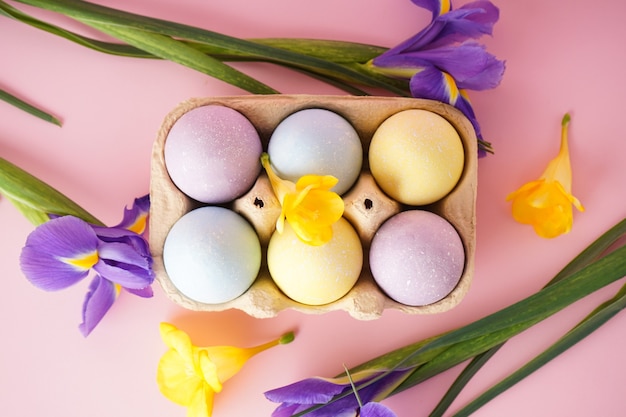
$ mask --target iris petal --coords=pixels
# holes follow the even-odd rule
[[[97,274],[91,283],[83,305],[83,322],[79,325],[79,329],[85,337],[89,335],[111,307],[115,301],[117,292],[113,283],[104,279]]]
[[[107,243],[100,245],[99,249],[100,257],[100,261],[95,265],[93,269],[107,279],[120,285],[125,288],[134,289],[142,289],[150,285],[154,279],[154,275],[150,267],[151,265],[150,258],[146,258],[137,253],[132,247],[121,243]]]
[[[375,402],[371,402],[364,405],[360,410],[359,417],[397,417],[395,413],[385,406],[379,403]]]
[[[114,227],[127,229],[141,235],[145,231],[147,223],[147,217],[149,213],[150,203],[150,196],[147,195],[140,198],[135,199],[133,205],[130,209],[125,209],[122,222]]]
[[[428,67],[411,77],[410,86],[413,97],[421,97],[444,102],[454,106],[462,112],[468,120],[472,123],[477,137],[482,139],[481,129],[474,112],[463,90],[459,90],[453,79],[446,77],[446,74],[433,67]]]
[[[287,385],[283,387],[267,391],[264,395],[269,400],[273,402],[280,402],[295,403],[307,405],[321,404],[330,401],[336,395],[344,391],[349,384],[337,384],[327,379],[319,378],[309,378]]]
[[[476,1],[465,5],[457,9],[439,16],[438,20],[444,22],[441,30],[438,34],[437,39],[433,41],[430,47],[436,47],[464,41],[467,39],[475,39],[485,35],[491,35],[493,31],[493,27],[499,18],[499,9],[489,1]]]
[[[433,13],[433,19],[439,15],[446,12],[450,10],[450,0],[410,0],[415,4],[420,7],[427,9]]]
[[[138,296],[142,298],[149,298],[153,297],[154,293],[152,288],[151,286],[147,286],[147,287],[139,289],[124,288],[126,291],[134,295]]]
[[[355,395],[347,395],[342,398],[330,402],[335,396],[353,390],[347,377],[329,379],[321,378],[308,378],[283,387],[265,392],[266,397],[269,401],[283,403],[273,412],[272,417],[287,417],[316,405],[324,404],[324,406],[306,414],[315,417],[333,417],[345,415],[353,416],[359,405]],[[388,373],[375,382],[363,388],[358,387],[378,376],[384,371],[377,371],[371,370],[351,374],[362,403],[382,400],[413,372],[414,368],[403,369]]]
[[[453,105],[455,105],[458,94],[458,89],[455,84],[450,85],[448,80],[443,73],[434,67],[426,67],[411,78],[410,83],[411,94],[416,97],[421,97],[439,101]]]
[[[150,252],[149,247],[145,239],[141,236],[129,230],[117,227],[100,227],[94,226],[94,229],[98,238],[104,242],[113,243],[113,242],[122,243],[132,247],[139,255],[148,258],[150,257]]]
[[[97,250],[98,240],[93,230],[89,224],[75,217],[69,216],[64,216],[49,221],[41,225],[31,232],[21,253],[20,260],[21,268],[27,279],[38,288],[51,291],[63,289],[73,285],[87,276],[89,269],[82,266],[80,260],[91,255]],[[77,260],[72,265],[71,260]]]

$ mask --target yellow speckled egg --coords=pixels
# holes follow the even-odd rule
[[[455,128],[445,119],[436,113],[419,109],[408,109],[392,115],[381,124],[373,135],[369,150],[369,163],[372,174],[381,189],[391,197],[402,203],[412,205],[424,205],[432,203],[442,198],[452,190],[460,179],[464,165],[464,151],[461,139]]]
[[[358,279],[363,265],[363,253],[361,243],[357,234],[351,224],[343,218],[333,225],[333,238],[327,243],[320,246],[311,246],[300,240],[287,222],[282,233],[274,232],[268,246],[267,258],[270,275],[278,287],[289,297],[298,302],[309,305],[322,305],[338,300],[351,290]]]

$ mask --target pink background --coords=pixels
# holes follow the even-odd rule
[[[341,311],[313,317],[288,310],[271,319],[254,319],[238,311],[193,314],[167,300],[157,285],[154,299],[143,300],[124,293],[96,330],[85,340],[77,330],[86,282],[59,293],[46,293],[28,284],[18,266],[19,251],[32,227],[6,199],[0,199],[0,269],[4,286],[0,310],[0,416],[185,416],[185,410],[161,396],[154,381],[157,362],[165,350],[158,333],[158,322],[169,321],[189,332],[196,344],[255,345],[293,329],[298,331],[296,342],[263,353],[250,361],[216,398],[215,417],[269,416],[274,407],[261,393],[311,375],[330,376],[389,350],[471,322],[534,293],[600,233],[624,217],[624,169],[623,106],[626,88],[623,78],[626,3],[618,0],[581,1],[495,0],[502,13],[493,37],[484,39],[492,52],[508,63],[503,83],[495,90],[471,94],[485,137],[493,142],[497,153],[479,162],[477,259],[473,286],[461,305],[446,313],[432,316],[408,316],[391,310],[375,321],[357,321]],[[0,16],[1,87],[58,115],[65,124],[60,129],[0,102],[0,155],[47,181],[111,226],[120,220],[123,207],[148,191],[151,145],[165,114],[188,97],[241,94],[240,90],[172,63],[114,57],[98,53]],[[390,47],[415,33],[429,21],[430,15],[407,0],[227,1],[186,0],[99,0],[109,6],[199,26],[241,37],[312,37],[359,41]],[[562,416],[619,416],[625,408],[623,347],[626,343],[626,317],[620,314],[594,334],[474,414],[481,417]],[[513,222],[505,196],[524,182],[536,178],[558,150],[561,116],[571,111],[570,149],[574,176],[574,193],[586,207],[586,213],[576,213],[572,233],[552,240],[539,239],[530,228]],[[511,341],[475,378],[454,405],[454,410],[542,350],[616,290],[619,283],[595,294]],[[400,416],[426,417],[461,368],[456,368],[384,402]],[[267,65],[247,64],[238,67],[286,93],[341,93],[292,72]],[[35,11],[60,23],[67,20]]]

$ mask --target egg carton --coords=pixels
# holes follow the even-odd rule
[[[153,146],[150,192],[151,199],[149,240],[156,277],[169,299],[187,309],[195,311],[221,311],[229,309],[239,309],[254,317],[261,318],[273,317],[287,308],[307,313],[318,314],[343,309],[356,319],[369,320],[378,318],[387,309],[399,310],[408,314],[430,314],[444,312],[456,306],[466,294],[473,278],[475,250],[475,210],[477,179],[477,143],[474,128],[461,112],[451,106],[435,101],[410,98],[308,95],[236,96],[196,98],[181,103],[166,116]],[[179,292],[169,279],[163,263],[163,248],[167,234],[176,221],[186,213],[204,205],[188,197],[176,187],[169,177],[164,160],[164,145],[170,129],[181,116],[193,109],[204,105],[223,105],[238,111],[248,118],[258,131],[264,148],[277,125],[290,114],[302,109],[321,108],[335,112],[349,121],[358,133],[363,145],[364,159],[362,171],[356,183],[343,197],[345,205],[344,217],[353,225],[361,240],[364,251],[364,262],[360,277],[352,289],[339,300],[323,305],[305,305],[288,298],[274,283],[269,273],[265,257],[268,243],[281,209],[266,175],[262,172],[253,187],[243,196],[225,206],[239,213],[249,221],[257,232],[262,246],[263,262],[258,276],[250,288],[236,299],[221,304],[206,304],[191,299]],[[458,131],[464,147],[465,157],[463,173],[455,188],[441,200],[427,206],[416,207],[403,205],[390,198],[379,189],[369,171],[367,159],[369,144],[374,133],[381,123],[394,114],[407,109],[422,109],[441,115]],[[379,226],[390,217],[401,211],[415,208],[428,210],[441,216],[453,225],[461,238],[465,253],[464,271],[456,287],[444,298],[432,304],[421,306],[404,305],[390,298],[379,289],[369,270],[367,254],[371,240]]]

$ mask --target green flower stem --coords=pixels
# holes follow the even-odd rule
[[[98,22],[89,22],[90,26],[127,43],[161,58],[178,63],[241,88],[253,94],[275,94],[277,91],[249,76],[181,42],[164,35],[148,32],[137,31],[111,24],[106,24]]]
[[[504,342],[474,357],[458,376],[429,416],[430,417],[441,417],[443,414],[450,406],[471,379],[491,357],[493,357],[506,342]]]
[[[600,257],[604,253],[613,245],[625,236],[626,230],[626,221],[622,221],[605,233],[602,238],[596,240],[561,270],[546,286],[549,286],[578,271]],[[434,409],[429,417],[437,417],[442,416],[465,386],[471,379],[494,354],[502,347],[505,342],[496,346],[475,357],[470,362],[459,375]]]
[[[93,224],[104,226],[103,223],[67,197],[49,185],[4,159],[0,157],[0,193],[13,203],[24,216],[36,226],[50,219],[49,214],[62,215],[73,215]]]
[[[88,48],[104,53],[121,56],[141,58],[157,58],[146,52],[129,45],[99,41],[72,32],[40,20],[33,17],[13,7],[5,2],[0,0],[0,14],[31,26],[66,39]]]
[[[540,368],[547,363],[589,335],[626,307],[626,286],[625,284],[612,299],[604,303],[597,308],[588,316],[551,346],[519,369],[497,384],[492,387],[460,410],[453,417],[464,417],[468,416],[494,398]]]
[[[149,33],[170,37],[178,42],[187,41],[188,46],[195,49],[193,42],[209,45],[219,50],[220,55],[248,60],[268,62],[314,74],[337,83],[357,84],[377,88],[381,88],[398,95],[409,95],[407,84],[375,75],[365,69],[358,70],[351,66],[339,64],[328,59],[270,45],[232,37],[222,34],[190,26],[134,14],[82,1],[70,0],[16,0],[22,3],[60,13],[88,25],[111,34],[112,27],[116,27],[116,38],[122,28],[122,41],[133,41],[131,45],[143,49],[142,34]],[[153,54],[157,52],[159,57],[173,57],[181,58],[180,54],[188,55],[184,60],[184,65],[192,64],[194,69],[201,65],[194,61],[201,58],[187,50],[182,52],[169,50],[174,44],[164,45],[162,49],[154,49],[156,45],[148,41],[149,48],[146,52]],[[238,84],[237,77],[228,77],[219,79],[245,89],[246,84]],[[315,48],[319,56],[320,50]],[[174,62],[182,63],[180,59]]]
[[[0,99],[34,116],[43,120],[54,124],[61,127],[61,122],[57,118],[50,114],[28,103],[9,93],[5,91],[0,89]]]

